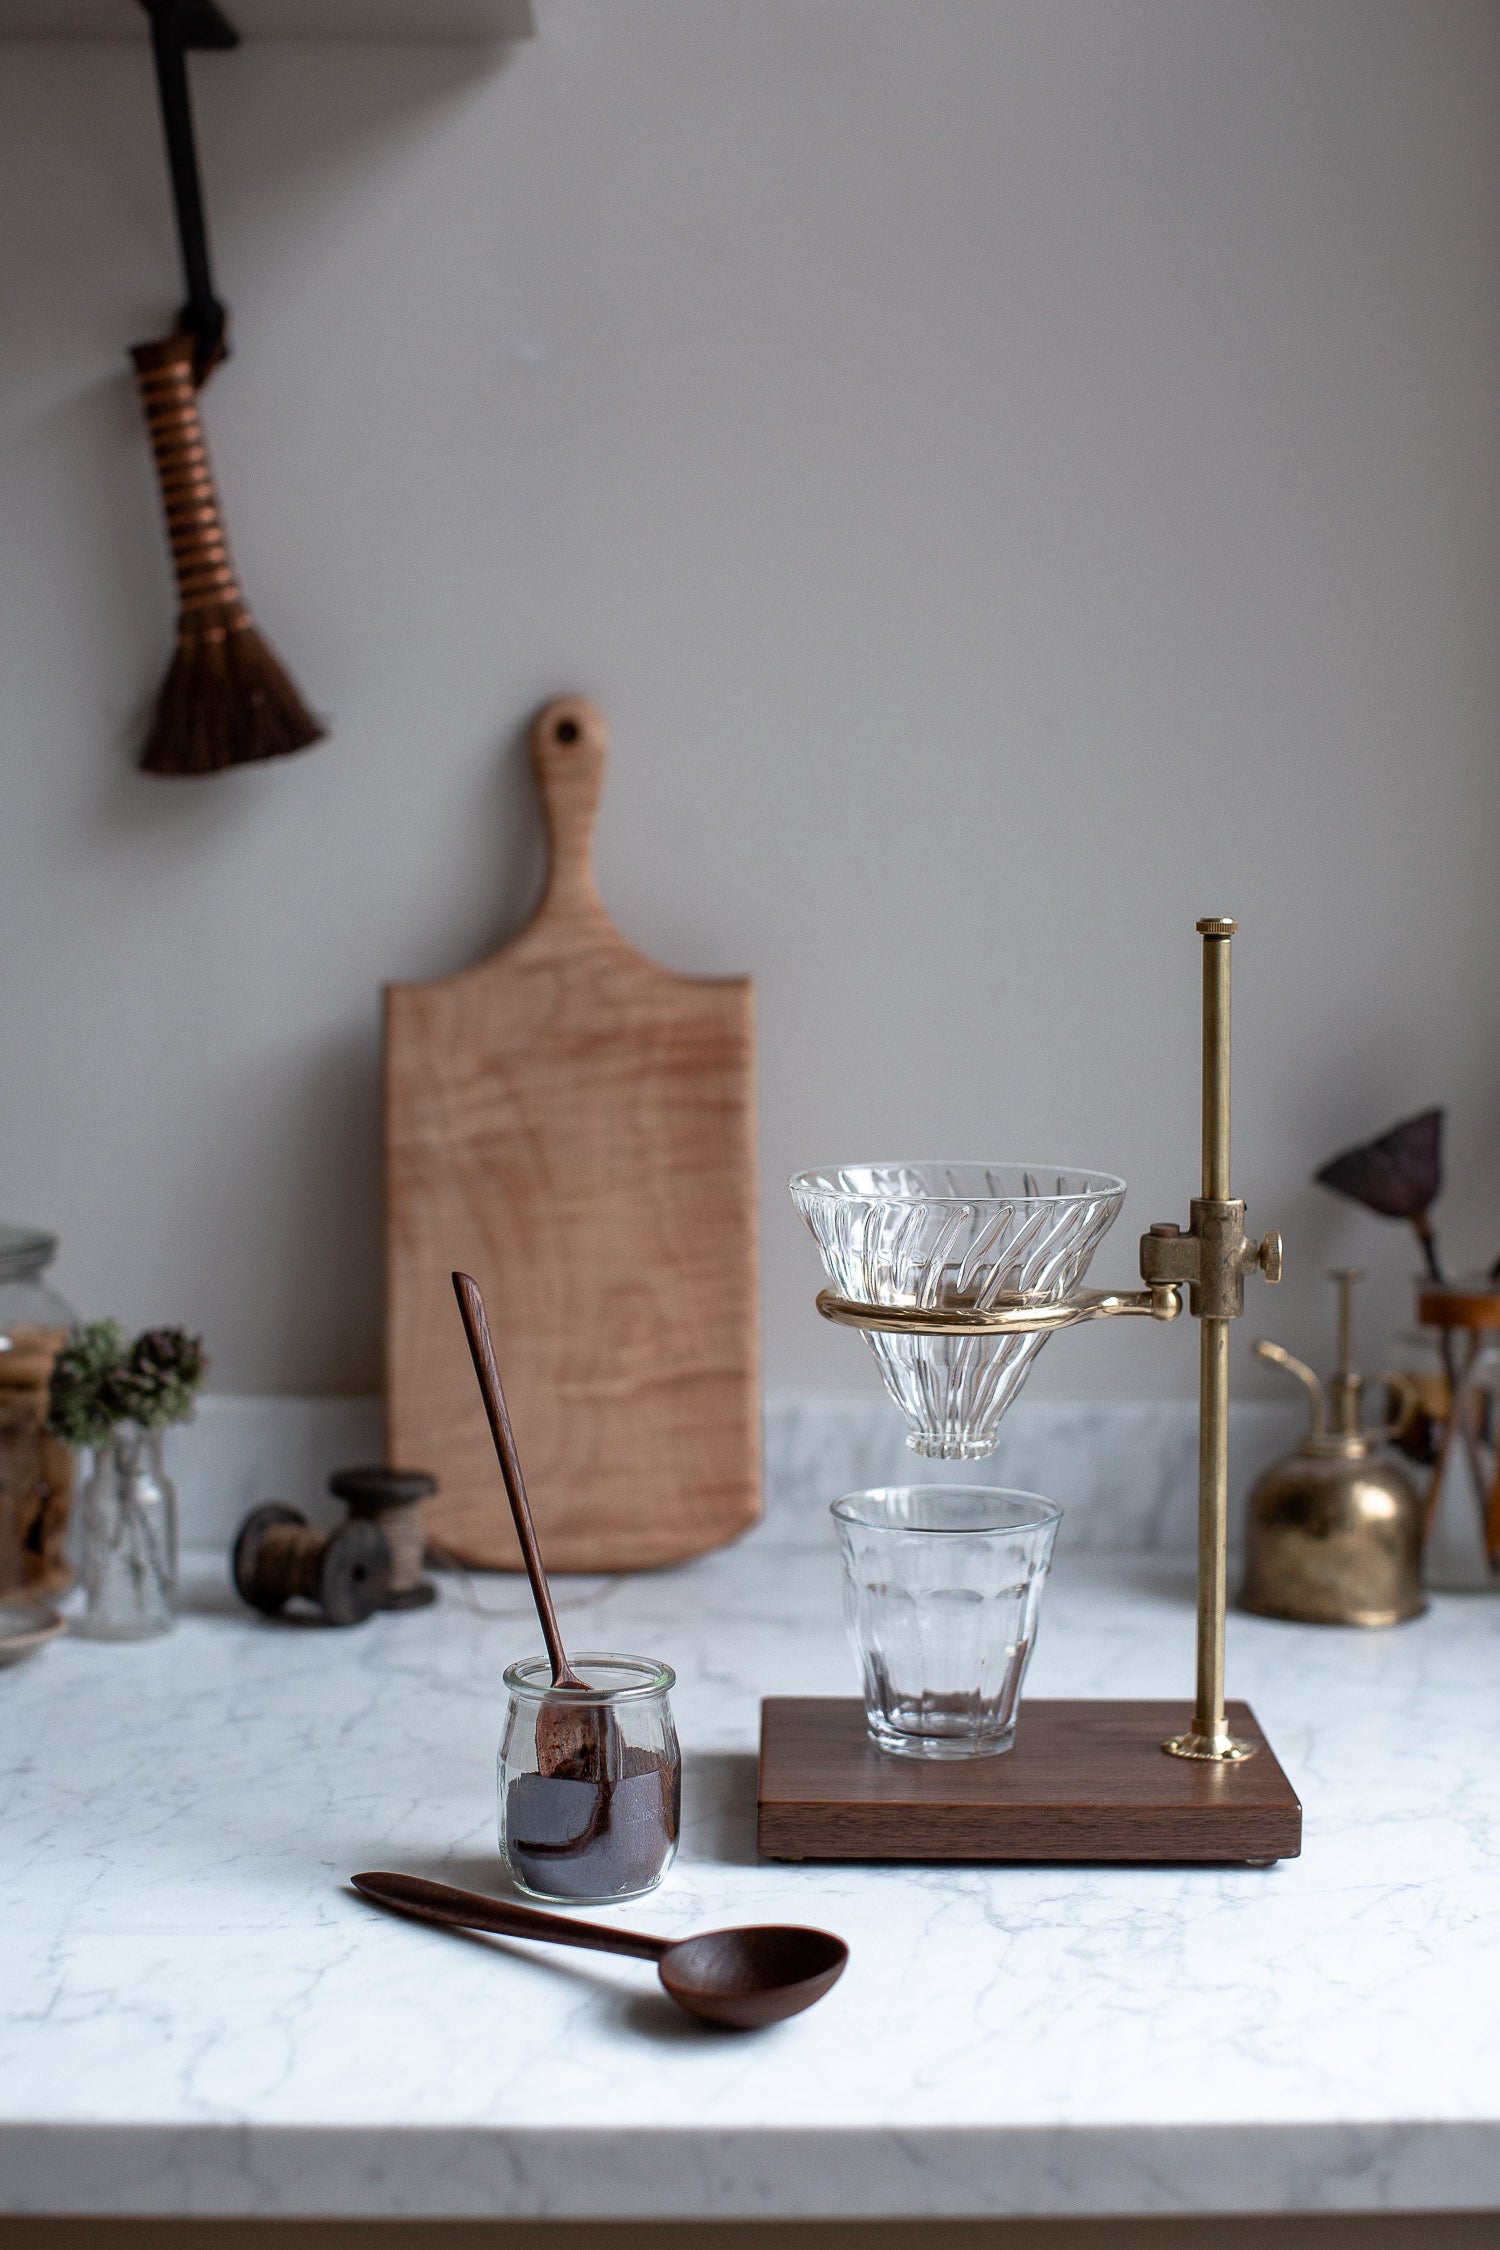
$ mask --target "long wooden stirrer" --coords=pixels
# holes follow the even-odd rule
[[[454,1271],[453,1284],[552,1671],[553,1687],[587,1692],[589,1684],[575,1672],[566,1655],[547,1576],[540,1553],[481,1292],[471,1276]],[[536,1735],[539,1772],[608,1784],[618,1777],[620,1744],[614,1714],[598,1706],[573,1707],[544,1700],[538,1712]]]

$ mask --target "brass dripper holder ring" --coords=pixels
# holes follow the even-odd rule
[[[914,1305],[882,1305],[845,1297],[827,1288],[818,1294],[817,1310],[834,1323],[882,1333],[964,1337],[1044,1333],[1098,1319],[1135,1315],[1170,1322],[1183,1310],[1179,1289],[1164,1283],[1138,1292],[1081,1292],[1073,1298],[1052,1300],[1021,1292],[1000,1292],[985,1308],[955,1300],[930,1307]]]
[[[1197,1689],[1192,1726],[1161,1746],[1171,1755],[1220,1763],[1237,1763],[1255,1754],[1253,1746],[1228,1733],[1224,1696],[1224,1636],[1227,1591],[1228,1322],[1243,1313],[1245,1278],[1258,1271],[1271,1284],[1282,1278],[1282,1245],[1275,1232],[1253,1242],[1245,1233],[1245,1203],[1229,1195],[1230,942],[1238,925],[1216,916],[1195,925],[1203,941],[1202,1193],[1191,1201],[1187,1231],[1170,1222],[1154,1224],[1141,1239],[1139,1261],[1144,1288],[1137,1292],[1086,1291],[1055,1301],[1019,1292],[1000,1293],[984,1307],[961,1298],[932,1305],[881,1305],[822,1290],[816,1307],[830,1321],[880,1333],[959,1338],[1044,1333],[1098,1319],[1140,1315],[1166,1323],[1181,1314],[1183,1289],[1200,1326]]]
[[[1100,1319],[1140,1315],[1165,1323],[1180,1316],[1185,1287],[1193,1317],[1230,1319],[1242,1314],[1245,1276],[1258,1270],[1274,1283],[1281,1275],[1281,1237],[1271,1233],[1255,1244],[1245,1235],[1243,1201],[1197,1198],[1191,1203],[1188,1232],[1171,1222],[1154,1224],[1140,1242],[1140,1268],[1146,1287],[1138,1292],[1082,1291],[1070,1298],[1052,1299],[1022,1292],[998,1292],[986,1306],[956,1297],[934,1305],[878,1304],[824,1289],[816,1299],[819,1314],[835,1323],[881,1333],[959,1337],[1046,1333]]]

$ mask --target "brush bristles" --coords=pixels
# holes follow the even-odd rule
[[[272,650],[242,610],[227,619],[211,611],[187,614],[181,619],[174,657],[162,686],[141,759],[142,770],[161,777],[194,777],[294,753],[324,738],[326,730],[307,710],[296,687]]]

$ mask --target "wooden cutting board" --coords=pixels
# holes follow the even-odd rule
[[[479,965],[445,980],[387,988],[385,1026],[387,1459],[433,1471],[441,1489],[428,1506],[429,1536],[471,1565],[516,1569],[520,1560],[449,1278],[454,1268],[470,1271],[482,1286],[546,1563],[554,1570],[614,1570],[666,1564],[730,1540],[758,1517],[760,1501],[760,1422],[753,1126],[753,995],[749,979],[678,976],[644,959],[612,924],[594,887],[592,835],[606,757],[605,723],[590,702],[570,697],[548,704],[531,728],[531,752],[550,837],[550,872],[540,909],[518,937]]]

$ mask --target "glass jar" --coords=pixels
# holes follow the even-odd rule
[[[1419,1286],[1418,1312],[1424,1328],[1435,1332],[1444,1370],[1449,1410],[1438,1440],[1428,1497],[1423,1562],[1423,1583],[1437,1592],[1500,1592],[1500,1450],[1496,1403],[1500,1388],[1500,1290],[1487,1276]]]
[[[680,1818],[680,1753],[669,1701],[676,1677],[668,1666],[636,1657],[598,1653],[573,1657],[572,1668],[587,1685],[581,1689],[555,1688],[545,1656],[513,1663],[504,1674],[509,1700],[498,1760],[499,1836],[502,1853],[518,1887],[539,1899],[594,1904],[635,1897],[654,1888],[675,1858]]]
[[[76,1322],[75,1311],[43,1277],[58,1249],[56,1236],[34,1228],[0,1225],[0,1335],[8,1338],[14,1329],[70,1330]]]
[[[1430,1486],[1423,1558],[1423,1582],[1435,1592],[1500,1592],[1500,1574],[1489,1550],[1495,1535],[1495,1496],[1500,1477],[1500,1458],[1493,1441],[1500,1380],[1500,1339],[1488,1333],[1460,1366],[1456,1404],[1441,1435]]]
[[[154,1637],[172,1629],[177,1568],[176,1497],[162,1464],[161,1433],[122,1423],[94,1452],[92,1472],[83,1494],[82,1578],[86,1600],[85,1612],[71,1628],[92,1638],[126,1640]]]

